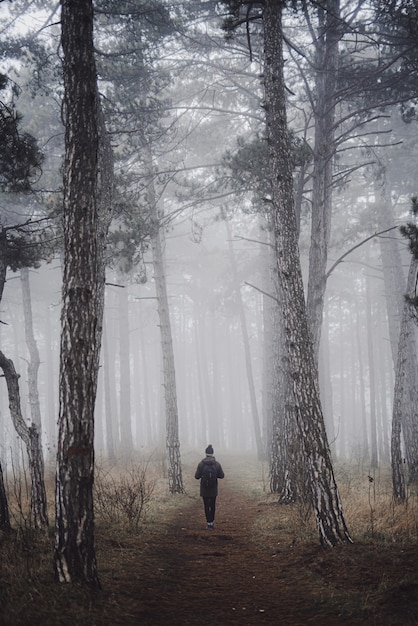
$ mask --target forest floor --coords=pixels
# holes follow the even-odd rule
[[[274,624],[278,626],[339,625],[418,626],[418,541],[400,543],[384,541],[376,537],[329,549],[323,549],[316,540],[302,538],[288,507],[278,506],[275,500],[236,489],[233,483],[225,479],[220,486],[214,530],[206,530],[202,502],[198,495],[179,495],[177,505],[165,508],[163,514],[155,514],[140,533],[112,533],[97,527],[97,556],[102,590],[94,592],[71,585],[58,585],[52,580],[49,549],[41,558],[38,551],[28,555],[27,580],[6,578],[5,559],[13,559],[0,537],[0,624],[6,626],[28,625],[41,626],[75,625],[104,626],[110,625],[185,626],[199,625],[214,626]]]

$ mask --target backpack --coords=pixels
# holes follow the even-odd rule
[[[205,463],[203,469],[202,479],[202,483],[203,487],[208,489],[216,487],[217,483],[217,465],[214,461],[214,463]]]

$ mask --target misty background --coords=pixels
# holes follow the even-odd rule
[[[105,318],[96,412],[95,437],[97,453],[116,458],[138,451],[164,450],[166,437],[161,342],[151,250],[146,225],[151,180],[156,199],[163,249],[175,364],[181,448],[203,448],[210,441],[218,449],[257,453],[253,424],[258,420],[266,447],[268,438],[268,337],[264,317],[268,301],[268,229],[263,215],[264,169],[262,141],[264,120],[260,74],[262,70],[262,36],[258,24],[251,25],[251,56],[245,32],[228,40],[222,30],[222,13],[212,2],[204,19],[187,2],[172,30],[153,20],[134,26],[120,15],[109,19],[97,11],[95,40],[98,51],[99,88],[103,96],[114,151],[118,193],[108,252]],[[378,72],[383,54],[396,76],[402,62],[387,45],[380,49],[365,31],[378,29],[371,2],[358,7],[350,1],[341,10],[346,19],[356,19],[338,43],[342,64],[352,77],[364,67],[376,82],[346,84],[337,98],[335,153],[333,159],[332,205],[327,282],[320,352],[321,396],[329,440],[335,457],[361,463],[389,461],[396,347],[390,337],[391,297],[385,275],[394,270],[405,282],[397,287],[404,293],[410,260],[408,245],[396,228],[410,219],[411,197],[416,194],[417,140],[413,84],[394,97],[396,85],[376,100],[371,96],[385,77]],[[22,128],[36,137],[45,157],[41,173],[30,195],[0,193],[2,227],[60,211],[63,144],[60,86],[57,73],[60,35],[54,3],[28,13],[17,3],[2,5],[2,39],[24,37],[19,54],[3,45],[0,68],[20,86],[16,106],[23,117]],[[312,101],[315,93],[314,50],[309,24],[302,13],[287,12],[284,30],[288,42],[285,67],[288,89],[288,119],[299,152],[294,167],[295,192],[300,218],[300,255],[307,285],[311,228],[313,150],[315,129]],[[58,247],[29,273],[33,330],[40,357],[38,381],[44,452],[48,460],[56,459],[61,280],[61,252]],[[25,329],[25,313],[20,272],[9,269],[1,306],[0,342],[19,372],[23,413],[30,420],[27,368],[30,358]],[[0,399],[0,450],[5,464],[18,463],[20,445],[9,416],[7,390],[2,379]],[[140,57],[129,57],[130,43],[141,32]],[[118,52],[126,70],[109,59]],[[151,150],[146,159],[143,136]],[[59,241],[59,226],[50,236]],[[44,51],[37,58],[35,43]]]

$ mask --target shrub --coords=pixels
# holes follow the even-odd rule
[[[94,491],[94,502],[96,518],[110,525],[125,525],[132,529],[137,530],[148,509],[156,483],[156,479],[149,476],[148,464],[134,464],[121,476],[115,477],[111,471],[107,471],[102,467],[96,467]]]

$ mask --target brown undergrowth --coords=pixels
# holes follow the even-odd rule
[[[416,495],[411,493],[406,505],[394,507],[390,497],[390,481],[387,473],[370,476],[359,467],[338,467],[338,481],[349,527],[354,543],[327,550],[320,548],[309,509],[301,504],[278,506],[276,497],[267,493],[266,468],[255,462],[229,456],[221,459],[226,475],[220,486],[215,531],[205,531],[203,508],[193,474],[199,455],[185,455],[184,468],[186,494],[171,496],[166,493],[164,478],[153,469],[150,478],[152,482],[151,498],[140,524],[124,523],[122,518],[113,524],[98,515],[96,523],[97,555],[102,591],[94,592],[71,585],[58,585],[53,581],[52,565],[53,531],[44,537],[29,529],[15,527],[11,535],[0,535],[0,625],[82,625],[97,626],[134,624],[184,626],[204,623],[208,626],[268,624],[289,626],[353,624],[406,626],[418,624],[418,516]],[[113,489],[125,474],[119,468],[119,475],[112,478]]]

